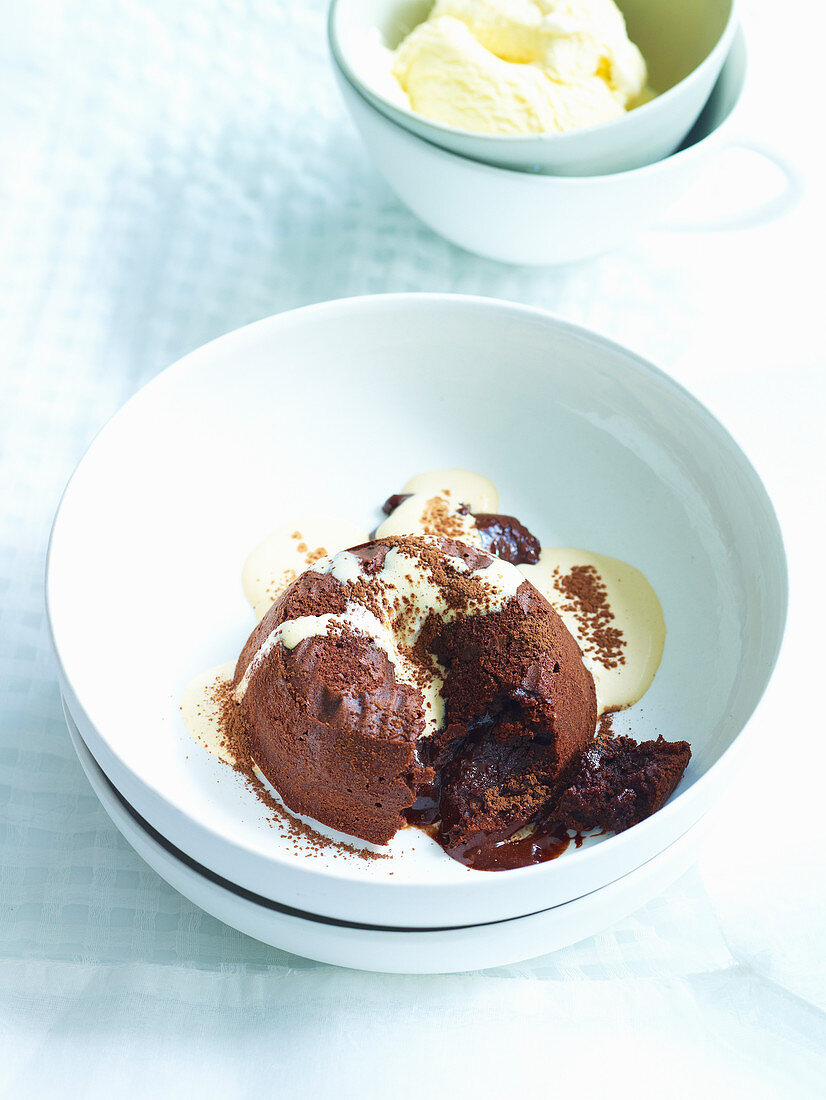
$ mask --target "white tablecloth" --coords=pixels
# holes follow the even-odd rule
[[[823,20],[810,0],[750,3],[744,13],[753,62],[752,87],[740,120],[745,134],[775,142],[797,161],[810,185],[801,207],[777,224],[737,235],[648,232],[614,255],[559,271],[510,268],[473,258],[434,236],[403,209],[373,171],[338,101],[326,57],[323,0],[70,0],[6,5],[0,36],[0,312],[3,316],[0,409],[0,1086],[9,1096],[248,1095],[263,1089],[288,1097],[545,1095],[576,1090],[577,1095],[807,1097],[826,1091],[823,813],[822,598],[823,409],[822,160],[812,105],[822,101]],[[390,290],[445,290],[487,294],[541,305],[603,330],[664,366],[708,403],[750,453],[773,496],[786,534],[792,573],[792,608],[786,649],[756,724],[758,747],[718,811],[698,866],[663,896],[604,934],[528,964],[470,975],[404,978],[348,972],[292,957],[246,938],[196,909],[151,872],[121,838],[89,789],[64,729],[44,623],[42,576],[50,521],[64,483],[93,434],[130,394],[183,352],[245,322],[310,301]],[[753,154],[722,153],[678,210],[686,218],[762,199],[780,184],[776,172]]]

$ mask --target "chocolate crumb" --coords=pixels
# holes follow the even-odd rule
[[[691,758],[691,750],[687,741],[667,742],[660,736],[655,740],[638,743],[626,736],[600,739],[583,752],[570,785],[564,790],[548,816],[563,827],[583,832],[595,829],[617,833],[623,831],[647,818],[660,809],[676,788]]]

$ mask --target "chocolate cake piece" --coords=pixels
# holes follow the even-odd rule
[[[428,827],[449,854],[477,869],[494,870],[524,866],[553,858],[566,848],[571,833],[623,831],[659,810],[677,786],[692,754],[687,742],[649,741],[639,744],[627,737],[595,736],[597,705],[593,680],[575,640],[551,605],[514,567],[478,548],[433,535],[376,539],[313,565],[285,590],[250,637],[236,665],[232,727],[236,729],[235,755],[248,776],[258,767],[290,809],[375,844],[384,844],[407,822]]]
[[[581,832],[597,829],[618,834],[645,819],[661,808],[671,795],[682,777],[691,757],[691,747],[686,741],[668,742],[660,736],[655,740],[638,743],[625,735],[597,741],[582,753],[571,780],[548,813],[548,818],[563,828]]]

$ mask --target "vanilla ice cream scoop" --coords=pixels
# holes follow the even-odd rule
[[[413,109],[429,119],[473,131],[495,134],[529,134],[564,131],[602,123],[617,117],[646,98],[646,65],[637,47],[628,39],[623,17],[613,0],[437,0],[428,19],[415,28],[396,49],[391,70]]]

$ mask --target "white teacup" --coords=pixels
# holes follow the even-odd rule
[[[388,49],[393,49],[428,13],[434,0],[332,0],[329,18],[329,37],[333,59],[351,84],[385,116],[411,132],[447,150],[494,166],[559,175],[599,175],[648,165],[674,152],[696,121],[713,88],[732,43],[736,29],[735,0],[619,0],[631,39],[639,46],[648,65],[650,86],[658,93],[654,99],[610,122],[571,131],[526,136],[482,134],[431,121],[410,109],[391,74]]]
[[[391,121],[371,103],[337,70],[337,77],[348,110],[380,172],[402,201],[426,224],[453,243],[487,258],[517,264],[549,265],[577,261],[609,251],[641,229],[659,222],[664,212],[690,184],[707,161],[710,153],[726,144],[752,148],[775,163],[786,176],[786,191],[757,208],[751,208],[711,224],[699,223],[679,228],[714,229],[742,228],[768,221],[786,211],[798,197],[800,186],[794,167],[762,143],[740,139],[732,130],[732,117],[742,95],[746,74],[746,46],[740,30],[701,116],[679,151],[655,163],[627,172],[579,178],[538,175],[488,166],[445,151]]]

